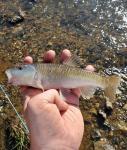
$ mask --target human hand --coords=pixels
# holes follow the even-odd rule
[[[38,89],[27,87],[23,87],[21,92],[25,95],[24,106],[24,113],[27,124],[29,128],[30,132],[31,150],[42,150],[40,149],[47,150],[51,149],[54,150],[71,150],[71,149],[75,150],[79,149],[80,144],[82,139],[84,128],[83,119],[80,111],[78,107],[80,93],[78,89],[72,90],[71,91],[69,96],[67,100],[68,104],[62,100],[61,99],[57,90],[53,89],[48,90],[42,93],[42,91]],[[50,50],[44,56],[45,63],[46,62],[53,62],[53,61],[55,57],[55,52]],[[70,51],[66,50],[64,50],[61,55],[61,60],[63,61],[68,58],[72,56],[71,55]],[[25,58],[25,63],[33,63],[33,59],[29,56]],[[94,68],[90,66],[87,66],[87,69],[93,71]],[[73,103],[74,105],[69,104],[69,103]]]

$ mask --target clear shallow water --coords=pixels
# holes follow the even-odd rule
[[[9,67],[21,63],[24,56],[30,54],[34,58],[35,62],[41,60],[41,55],[45,50],[54,49],[59,54],[63,49],[67,48],[81,57],[82,64],[86,65],[90,63],[94,65],[100,73],[107,71],[106,74],[115,67],[117,70],[125,69],[127,65],[127,55],[126,40],[127,36],[126,32],[127,18],[127,3],[123,0],[109,0],[105,1],[101,0],[61,0],[57,1],[49,0],[48,1],[44,0],[12,0],[0,1],[0,64],[1,62],[0,71],[0,82],[6,86],[15,106],[20,111],[20,99],[17,94],[17,90],[10,87],[8,87],[4,73],[4,71]],[[98,129],[101,134],[101,139],[106,139],[106,144],[120,150],[125,149],[127,144],[125,139],[126,131],[122,132],[127,126],[126,112],[123,108],[127,102],[126,99],[126,80],[124,77],[122,91],[117,97],[117,101],[114,105],[113,114],[109,116],[106,120],[115,130],[108,130],[99,126],[97,122],[98,117],[97,113],[99,109],[105,109],[103,98],[95,97],[91,100],[82,102],[81,106],[84,118],[85,126],[86,130],[83,141],[81,146],[81,150],[88,149],[97,149],[96,142],[101,140],[92,139],[91,136],[95,132],[93,131]],[[3,130],[4,122],[5,118],[11,118],[15,116],[12,109],[11,109],[8,104],[0,111],[4,112],[5,117],[1,117],[1,144],[2,149],[5,149],[4,143],[6,140],[4,137],[5,134]],[[118,74],[122,74],[122,76],[126,76],[126,72],[122,73],[118,71]],[[123,130],[117,126],[118,124],[123,127]],[[4,98],[1,92],[1,102]],[[114,74],[112,70],[110,74]]]

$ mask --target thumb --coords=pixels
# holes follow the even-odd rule
[[[48,103],[51,103],[56,105],[60,112],[61,111],[66,111],[68,108],[68,104],[64,101],[62,100],[57,90],[53,89],[49,89],[51,90],[48,90],[42,93],[42,100],[44,101],[48,101]]]

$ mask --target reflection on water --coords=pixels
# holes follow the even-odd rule
[[[104,99],[97,96],[90,100],[81,102],[81,108],[83,113],[85,126],[86,130],[83,141],[81,146],[81,150],[86,149],[93,149],[93,147],[98,150],[99,144],[105,145],[111,148],[112,146],[116,149],[125,149],[127,144],[125,139],[126,139],[125,133],[127,128],[126,122],[127,116],[126,107],[126,92],[127,82],[126,72],[121,72],[121,70],[126,70],[127,60],[127,50],[126,46],[127,44],[126,40],[127,36],[126,32],[127,30],[127,2],[124,0],[108,0],[106,1],[100,0],[49,0],[12,0],[0,1],[0,66],[0,82],[8,88],[8,92],[12,98],[14,103],[19,111],[20,101],[16,91],[18,90],[12,88],[7,85],[4,71],[9,67],[21,63],[24,56],[30,54],[36,62],[41,60],[41,53],[49,49],[54,49],[58,54],[62,49],[67,48],[76,52],[81,58],[83,64],[92,64],[96,67],[98,72],[109,74],[114,74],[117,72],[122,77],[122,81],[119,93],[117,97],[117,102],[115,103],[112,115],[108,116],[107,117],[102,129],[97,123],[97,113],[101,108],[104,112],[105,107],[105,103]],[[4,131],[2,130],[5,118],[9,118],[13,117],[7,113],[12,111],[8,104],[1,110],[1,114],[4,112],[5,117],[1,118],[1,146],[4,150]],[[4,100],[4,98],[1,93],[0,103]],[[99,135],[100,138],[95,139]],[[91,136],[95,135],[93,139]],[[99,133],[97,131],[95,130],[99,130]]]

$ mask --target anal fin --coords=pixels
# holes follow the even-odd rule
[[[79,106],[79,97],[73,93],[71,89],[67,89],[63,88],[59,90],[59,92],[61,99],[65,101],[70,104],[74,105]]]
[[[81,95],[84,99],[88,99],[92,97],[96,90],[96,87],[92,86],[88,86],[80,88],[81,94]]]

